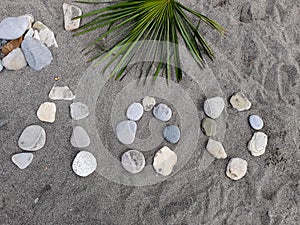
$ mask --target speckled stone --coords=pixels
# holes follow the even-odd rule
[[[158,119],[164,122],[169,121],[171,119],[172,115],[172,111],[166,104],[160,103],[160,104],[154,107],[153,110],[153,115]]]
[[[83,127],[79,126],[76,126],[73,130],[72,136],[70,141],[73,147],[82,148],[88,147],[90,144],[90,140],[89,136]]]
[[[145,160],[144,155],[140,152],[136,150],[129,150],[122,155],[121,159],[121,163],[124,169],[129,172],[133,174],[135,174],[141,172],[145,166]]]
[[[220,97],[212,97],[214,98],[207,99],[204,103],[204,111],[207,116],[213,119],[214,119],[218,118],[221,114],[225,107],[225,105],[224,100]]]
[[[65,30],[70,31],[74,30],[78,28],[79,28],[81,19],[79,19],[73,20],[73,18],[77,17],[82,15],[82,10],[76,6],[71,5],[66,3],[63,4],[64,20],[64,24]]]
[[[72,168],[74,172],[74,173],[81,177],[86,177],[91,174],[96,170],[97,166],[97,161],[93,154],[89,152],[85,151],[80,151],[76,156],[72,164]]]
[[[76,120],[80,120],[85,118],[89,116],[89,111],[88,106],[87,106],[84,104],[80,102],[75,102],[70,105],[70,112],[72,119]]]
[[[235,181],[239,180],[240,179],[246,175],[247,169],[248,164],[246,160],[239,158],[232,158],[229,162],[227,166],[226,173],[227,176],[231,179]]]
[[[136,122],[127,120],[128,121],[123,121],[119,123],[118,124],[116,128],[116,135],[119,141],[124,144],[131,144],[134,142],[137,129],[137,125]]]
[[[243,111],[248,110],[250,109],[252,104],[251,103],[246,97],[243,93],[236,93],[230,98],[230,102],[233,108],[237,109],[239,111]]]
[[[153,164],[154,170],[158,173],[163,176],[169,176],[172,172],[174,167],[177,162],[177,157],[176,153],[166,146],[162,148],[155,154]]]
[[[18,168],[23,169],[27,168],[31,163],[33,159],[33,154],[31,153],[18,153],[20,154],[16,154],[12,156],[12,161]]]
[[[202,120],[202,129],[206,136],[215,136],[217,133],[217,124],[214,120],[209,118],[206,118]]]
[[[249,118],[249,122],[252,128],[256,130],[259,130],[263,128],[264,124],[264,123],[260,116],[256,115],[251,115]]]
[[[179,127],[174,125],[168,125],[170,126],[166,126],[163,131],[163,135],[165,139],[169,142],[173,144],[176,144],[180,139],[181,133]]]
[[[268,141],[268,138],[266,134],[262,132],[256,132],[253,136],[251,140],[250,140],[248,144],[248,148],[252,155],[255,156],[260,156],[264,154],[265,152]]]
[[[143,115],[144,109],[143,111],[143,106],[139,103],[133,103],[128,107],[126,115],[129,120],[138,121]]]
[[[28,151],[35,151],[39,150],[44,147],[46,140],[46,134],[45,129],[37,125],[31,125],[27,127],[26,127],[22,133],[18,141],[18,144],[21,149]]]

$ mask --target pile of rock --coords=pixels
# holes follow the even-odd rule
[[[45,67],[50,64],[53,58],[52,54],[48,48],[52,46],[58,47],[54,34],[49,28],[39,21],[34,22],[34,17],[31,15],[24,15],[17,17],[8,17],[2,20],[0,24],[0,48],[1,52],[0,67],[0,72],[4,67],[8,70],[19,70],[28,65],[34,70],[39,71]]]

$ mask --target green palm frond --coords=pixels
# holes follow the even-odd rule
[[[198,12],[191,9],[174,0],[129,0],[105,2],[94,0],[79,0],[76,2],[93,4],[106,3],[110,5],[92,11],[73,19],[91,17],[93,19],[79,28],[75,36],[82,35],[92,31],[107,27],[107,30],[89,44],[85,50],[89,52],[95,49],[98,44],[105,38],[109,37],[111,42],[114,39],[115,43],[107,49],[99,51],[91,60],[96,59],[101,56],[99,63],[108,60],[104,70],[108,68],[112,63],[118,60],[116,65],[111,74],[115,79],[121,78],[137,52],[144,50],[147,54],[153,54],[162,58],[156,67],[154,78],[158,76],[162,70],[165,70],[167,78],[170,79],[173,67],[178,81],[182,79],[182,73],[180,63],[179,47],[178,47],[180,36],[196,62],[202,66],[205,62],[203,56],[206,55],[212,60],[214,59],[214,54],[210,46],[199,32],[200,21],[222,34],[226,31],[221,25]],[[199,21],[196,26],[192,20],[193,16]],[[162,49],[159,43],[166,43]],[[150,62],[151,67],[155,64],[154,60]],[[153,41],[151,45],[149,41]]]

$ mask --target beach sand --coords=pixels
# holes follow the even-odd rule
[[[183,2],[224,25],[228,32],[227,38],[223,38],[206,28],[202,30],[215,51],[216,59],[213,63],[209,62],[209,67],[220,86],[226,100],[235,92],[242,91],[253,104],[252,110],[241,113],[234,110],[226,101],[226,133],[222,142],[228,155],[226,160],[215,160],[203,170],[199,169],[203,160],[207,138],[202,133],[196,151],[186,165],[173,176],[166,180],[153,185],[137,187],[115,183],[96,172],[86,178],[80,178],[73,173],[71,164],[79,149],[72,148],[69,141],[72,130],[72,122],[69,116],[69,102],[63,101],[55,102],[58,109],[56,123],[46,124],[37,120],[36,111],[41,103],[49,101],[48,94],[53,85],[66,85],[76,92],[77,85],[90,66],[88,59],[81,51],[93,38],[92,34],[76,37],[63,29],[62,2],[58,0],[33,0],[29,1],[13,0],[1,0],[0,20],[10,16],[17,16],[29,13],[49,27],[55,33],[59,48],[50,48],[54,58],[52,64],[39,72],[34,71],[28,67],[18,71],[4,71],[0,73],[0,116],[8,118],[9,124],[0,130],[0,225],[35,224],[107,224],[111,225],[148,224],[158,225],[164,224],[251,225],[283,224],[294,225],[299,224],[300,218],[299,213],[300,127],[300,6],[297,0],[221,0],[203,1],[190,0]],[[107,118],[111,118],[111,106],[117,93],[133,79],[137,77],[137,70],[130,71],[124,82],[108,81],[102,90],[96,104],[97,126],[100,136],[117,157],[124,151],[114,136],[112,128]],[[18,139],[24,128],[31,124],[43,125],[47,133],[47,143],[43,149],[34,153],[34,160],[26,170],[19,170],[11,161],[12,154],[21,152],[17,144]],[[249,114],[258,114],[264,119],[265,125],[263,131],[270,137],[266,152],[263,156],[253,158],[247,149],[247,144],[253,133],[247,122]],[[225,174],[226,165],[231,157],[240,157],[248,161],[248,170],[246,176],[238,181],[231,181]],[[186,76],[180,84],[187,91],[197,106],[199,120],[204,118],[202,105],[206,96],[198,90],[193,80]],[[149,134],[146,122],[140,126],[145,130],[139,133],[139,137],[144,138]],[[85,12],[92,10],[92,5],[76,4]],[[148,158],[154,155],[153,151],[146,154]],[[54,80],[55,76],[61,77],[59,81]]]

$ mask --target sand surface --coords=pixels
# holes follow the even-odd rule
[[[38,73],[28,67],[15,72],[5,70],[0,73],[0,116],[8,118],[9,122],[0,132],[0,225],[35,224],[114,224],[118,225],[141,224],[177,224],[240,225],[244,224],[259,225],[277,224],[296,225],[300,220],[299,212],[300,130],[300,7],[298,0],[225,0],[199,1],[189,0],[186,4],[200,11],[223,24],[229,33],[225,39],[204,28],[205,34],[215,51],[217,58],[214,63],[209,63],[210,73],[217,81],[223,98],[227,99],[236,91],[243,91],[253,104],[251,111],[240,113],[230,107],[229,102],[221,122],[224,133],[222,140],[229,157],[225,160],[215,160],[204,165],[210,158],[205,155],[206,137],[200,132],[195,142],[186,144],[191,147],[196,143],[196,150],[189,155],[179,153],[178,156],[185,155],[186,164],[182,162],[175,175],[154,185],[136,187],[122,184],[123,180],[115,181],[102,176],[100,170],[86,178],[80,178],[74,174],[71,168],[72,161],[79,150],[71,147],[69,140],[73,125],[69,115],[69,102],[62,101],[56,102],[58,110],[56,123],[52,124],[45,124],[39,121],[35,115],[40,104],[48,100],[48,94],[53,85],[67,85],[75,92],[82,90],[85,76],[91,75],[88,71],[90,64],[86,63],[87,58],[81,51],[89,40],[94,39],[92,35],[73,38],[71,34],[63,29],[62,1],[56,0],[32,0],[28,1],[14,0],[1,0],[0,19],[10,16],[17,16],[29,13],[52,29],[56,35],[59,48],[51,48],[54,58],[52,64]],[[96,99],[94,113],[96,129],[102,142],[117,159],[126,148],[119,144],[113,132],[112,121],[119,114],[124,116],[123,106],[113,106],[119,96],[118,102],[126,104],[118,93],[129,85],[138,77],[139,69],[134,67],[123,82],[103,81]],[[11,156],[19,151],[17,141],[23,129],[30,124],[38,124],[43,126],[48,134],[46,146],[35,154],[32,164],[26,170],[19,170],[11,161]],[[265,122],[264,132],[270,137],[266,153],[259,157],[252,157],[247,149],[247,143],[251,138],[253,132],[247,123],[248,116],[254,113],[261,115]],[[216,93],[209,88],[200,90],[195,81],[187,75],[180,85],[197,107],[197,111],[190,113],[190,118],[195,117],[195,124],[204,118],[202,107],[205,98]],[[233,182],[225,176],[225,168],[231,157],[241,157],[248,161],[248,171],[245,177],[239,181]],[[145,140],[151,133],[148,123],[151,119],[149,115],[140,122],[138,137]],[[171,122],[180,124],[180,113],[184,107],[176,108],[172,101],[166,101],[174,109],[174,116]],[[198,129],[183,132],[183,140],[189,140]],[[145,153],[149,164],[156,150],[152,150]],[[92,10],[92,6],[78,4],[85,12]],[[139,100],[140,96],[132,92],[133,100]],[[103,169],[104,162],[97,161],[99,168]],[[59,76],[61,81],[54,81],[54,76]],[[130,95],[130,89],[123,92]],[[107,165],[108,171],[114,168]],[[95,155],[98,149],[93,149]],[[151,146],[151,139],[147,145]]]

